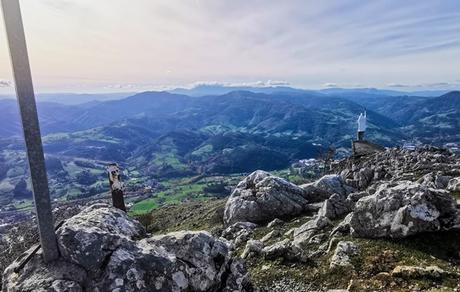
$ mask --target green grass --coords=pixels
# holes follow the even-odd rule
[[[33,202],[34,201],[25,199],[18,202],[14,203],[14,207],[17,209],[29,209],[33,207]]]
[[[64,167],[65,170],[69,175],[74,176],[78,173],[82,171],[82,168],[78,166],[73,162],[68,162],[70,163],[65,163],[63,167]]]
[[[458,200],[460,200],[460,191],[453,191],[452,193],[453,197],[457,199]]]
[[[154,198],[149,198],[136,203],[133,206],[130,210],[130,214],[135,215],[139,215],[147,213],[154,209],[158,207],[157,200]]]
[[[172,179],[161,182],[165,190],[152,194],[151,198],[144,199],[135,203],[130,209],[129,214],[136,216],[146,214],[159,207],[165,205],[175,205],[190,201],[203,202],[219,194],[206,193],[204,190],[208,184],[225,181],[228,185],[233,186],[237,184],[241,177],[239,176],[230,176],[226,177],[218,176],[214,177],[208,177],[196,180],[195,177],[188,177],[177,179]]]
[[[300,185],[306,183],[307,183],[312,180],[310,179],[304,178],[300,176],[297,174],[292,174],[290,170],[289,169],[285,169],[283,170],[271,171],[270,173],[276,176],[278,176],[287,180],[295,184]]]
[[[168,153],[164,154],[162,153],[158,153],[153,161],[154,165],[160,166],[165,165],[167,165],[173,168],[178,169],[186,169],[186,165],[180,162],[176,155],[173,153]]]
[[[213,146],[209,144],[207,144],[192,152],[191,154],[195,156],[202,156],[211,153],[213,150]]]
[[[203,191],[205,184],[201,183],[184,184],[185,178],[180,180],[174,180],[164,184],[167,189],[163,191],[153,194],[153,197],[140,201],[134,204],[130,210],[130,214],[135,215],[139,215],[147,213],[156,208],[162,205],[178,204],[182,202],[187,199],[194,200],[202,200],[206,197]]]

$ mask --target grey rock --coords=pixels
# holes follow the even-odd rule
[[[244,259],[247,258],[251,257],[254,255],[258,255],[262,253],[262,249],[264,248],[264,244],[263,241],[255,240],[249,240],[246,244],[246,245],[241,257]]]
[[[321,216],[316,216],[298,228],[294,232],[294,237],[293,244],[298,247],[302,248],[301,247],[309,243],[312,236],[319,233],[328,227],[332,226],[331,221],[327,217]]]
[[[344,197],[355,190],[352,187],[348,186],[340,175],[330,174],[332,175],[326,175],[321,178],[314,183],[314,186],[320,189],[322,189],[332,194],[336,193]]]
[[[460,192],[460,177],[456,177],[449,180],[447,188],[449,191],[453,191]]]
[[[300,214],[305,211],[306,206],[309,202],[308,201],[306,192],[301,188],[279,177],[273,176],[266,172],[262,171],[255,171],[239,183],[227,201],[224,212],[224,221],[226,225],[241,221],[247,221],[255,223],[263,223],[268,222],[276,218],[292,217]]]
[[[285,222],[283,220],[277,218],[273,219],[271,222],[270,221],[267,225],[268,228],[272,228],[283,225]]]
[[[421,178],[416,182],[418,182],[423,185],[431,188],[446,189],[448,186],[449,181],[452,177],[444,175],[439,171],[436,173],[431,172],[426,174]]]
[[[214,238],[206,232],[192,232],[186,231],[155,236],[127,244],[117,249],[111,256],[104,273],[95,286],[102,291],[112,291],[118,288],[122,288],[126,291],[142,291],[148,289],[162,291],[180,291],[184,290],[201,291],[216,291],[222,284],[220,280],[224,274],[228,272],[230,263],[229,250],[229,244],[223,241]]]
[[[278,230],[273,230],[271,231],[264,236],[261,240],[262,242],[266,242],[270,240],[278,237],[281,236],[281,232]]]
[[[419,183],[424,186],[428,187],[435,188],[435,174],[432,172],[426,174],[419,179],[418,178],[417,183]]]
[[[14,272],[15,263],[6,269],[3,285],[4,291],[253,291],[248,274],[243,263],[232,257],[230,241],[216,238],[206,232],[182,231],[140,239],[145,234],[139,223],[119,210],[103,205],[91,206],[66,222],[64,228],[57,233],[60,249],[65,248],[65,253],[55,262],[45,265],[40,253],[34,255],[19,273]],[[101,251],[97,251],[95,246],[98,242],[102,245]],[[76,235],[73,241],[68,237],[72,234]]]
[[[435,176],[435,187],[441,189],[446,189],[448,186],[449,182],[451,178],[451,176],[447,176],[439,174]]]
[[[18,274],[13,269],[18,265],[20,258],[11,264],[5,271],[3,275],[3,291],[19,291],[23,292],[42,291],[59,291],[61,281],[69,281],[75,283],[72,285],[78,289],[78,285],[83,286],[89,274],[81,267],[70,262],[63,261],[62,258],[50,264],[45,264],[42,259],[41,249],[37,254],[36,253]]]
[[[368,237],[372,238],[383,237],[390,237],[397,238],[404,237],[421,232],[426,232],[452,228],[457,217],[456,212],[456,204],[453,198],[447,191],[436,189],[428,188],[418,183],[407,181],[382,184],[378,189],[374,195],[368,196],[361,199],[357,202],[350,221],[351,235],[358,237]]]
[[[65,259],[81,266],[91,272],[97,272],[106,258],[108,256],[121,245],[125,242],[145,235],[145,228],[137,221],[132,219],[124,212],[120,210],[104,204],[95,204],[85,209],[78,215],[67,220],[61,228],[57,231],[58,245],[61,256]]]
[[[353,215],[354,214],[350,213],[331,231],[330,236],[337,235],[335,234],[342,235],[346,235],[350,234],[350,222]]]
[[[284,233],[284,236],[288,237],[292,237],[296,229],[297,228],[292,228],[290,229]]]
[[[227,279],[225,283],[225,287],[222,290],[222,292],[235,292],[239,291],[246,292],[255,291],[251,281],[249,272],[247,270],[243,261],[237,259],[233,259],[230,265],[230,269],[227,274]]]
[[[348,241],[342,241],[338,242],[337,246],[331,259],[330,266],[331,269],[339,267],[353,267],[352,263],[351,262],[351,257],[357,255],[359,251],[358,247],[352,242]]]
[[[237,246],[238,246],[244,243],[250,239],[252,235],[254,230],[257,226],[256,224],[249,222],[237,222],[227,227],[222,233],[222,237],[223,237],[228,240],[230,240]]]
[[[288,256],[287,255],[290,251],[290,241],[289,239],[285,239],[285,240],[278,242],[264,248],[263,248],[262,252],[267,259],[283,258]]]
[[[369,167],[365,167],[360,169],[356,172],[354,174],[354,179],[357,183],[357,187],[360,189],[364,189],[368,187],[371,183],[374,177],[374,171]]]
[[[396,266],[391,273],[391,276],[396,277],[408,279],[426,278],[433,279],[438,279],[449,274],[449,273],[442,269],[437,266],[420,267],[416,266]]]
[[[331,194],[332,193],[328,190],[324,188],[317,187],[315,182],[311,182],[313,183],[309,183],[301,185],[299,186],[306,192],[306,196],[309,202],[314,203],[321,202],[328,198]]]
[[[83,291],[81,286],[77,283],[73,281],[63,280],[54,280],[51,286],[51,291],[60,292],[81,292]]]
[[[351,208],[354,209],[354,206],[356,202],[360,199],[369,195],[371,195],[367,192],[363,191],[364,192],[354,192],[349,194],[346,200]]]
[[[311,237],[309,241],[310,244],[320,244],[324,242],[328,237],[329,236],[325,233],[320,233]]]
[[[330,198],[325,201],[323,205],[318,214],[318,216],[326,217],[332,220],[343,216],[351,211],[349,204],[344,197],[338,194],[333,194]]]
[[[328,198],[329,198],[330,195],[327,196],[329,197],[327,197],[321,202],[307,204],[306,207],[307,212],[309,212],[313,213],[317,212],[321,209],[324,204],[324,200]]]

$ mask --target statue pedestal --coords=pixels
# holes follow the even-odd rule
[[[367,155],[383,151],[385,150],[385,148],[379,145],[371,143],[367,141],[363,140],[354,140],[356,141],[352,141],[352,147],[353,155],[354,157],[358,157]]]

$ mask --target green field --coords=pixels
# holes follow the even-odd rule
[[[242,176],[238,175],[228,175],[230,176],[197,177],[190,177],[179,179],[172,179],[161,182],[165,190],[152,194],[149,198],[136,202],[130,209],[129,213],[134,216],[141,215],[148,213],[154,209],[164,205],[171,205],[191,201],[202,201],[217,197],[222,197],[223,193],[211,193],[211,191],[207,191],[206,187],[218,183],[222,183],[229,187],[233,187],[241,180]]]
[[[171,204],[177,204],[187,200],[205,199],[208,195],[203,192],[203,188],[207,185],[203,182],[193,183],[188,183],[188,180],[184,179],[179,180],[174,180],[168,181],[162,184],[168,189],[163,191],[153,194],[151,198],[148,198],[138,202],[133,205],[130,210],[130,214],[135,215],[139,215],[147,213],[156,208],[162,205]]]

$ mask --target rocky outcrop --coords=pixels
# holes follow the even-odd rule
[[[396,266],[391,273],[391,276],[403,278],[408,279],[427,278],[436,279],[442,278],[444,276],[450,274],[445,271],[437,266],[420,267],[416,266]]]
[[[358,202],[358,200],[369,195],[369,194],[370,193],[362,191],[364,192],[354,192],[349,194],[346,200],[347,203],[349,208],[352,210],[354,209],[356,202]]]
[[[249,240],[254,230],[257,226],[256,224],[249,222],[237,222],[227,227],[222,233],[222,237],[233,242],[236,246],[238,246],[243,243],[244,243]]]
[[[330,266],[331,269],[339,267],[353,267],[351,260],[352,257],[358,254],[359,250],[358,248],[353,242],[349,241],[341,241],[337,243],[337,246],[331,259]]]
[[[331,193],[328,189],[321,188],[317,186],[316,187],[316,182],[313,182],[305,184],[299,186],[306,192],[306,197],[308,198],[309,202],[314,203],[321,202],[330,197]]]
[[[399,238],[422,232],[436,231],[453,227],[456,223],[457,217],[456,203],[452,196],[447,191],[436,189],[428,188],[418,183],[407,181],[400,181],[398,182],[381,184],[375,194],[360,199],[356,204],[350,220],[351,235],[359,237],[368,237],[372,238],[387,237]]]
[[[338,162],[336,168],[336,172],[340,174],[348,184],[360,190],[364,190],[376,183],[382,180],[408,180],[415,181],[427,174],[431,174],[424,178],[425,184],[430,187],[442,188],[446,188],[447,178],[460,175],[460,161],[457,156],[445,149],[426,146],[427,147],[421,147],[414,151],[394,148],[371,155],[358,158],[352,157]]]
[[[326,175],[321,178],[314,183],[315,187],[326,191],[330,194],[338,194],[344,197],[345,197],[350,193],[354,191],[354,190],[351,186],[347,185],[343,179],[340,175],[332,174],[330,175]]]
[[[371,183],[374,178],[374,171],[372,168],[368,167],[364,167],[353,173],[353,178],[356,183],[356,188],[360,189],[364,189],[368,187]]]
[[[95,204],[86,209],[78,215],[67,220],[57,233],[58,242],[60,253],[63,259],[81,266],[90,272],[98,272],[107,257],[123,244],[131,240],[145,236],[145,231],[142,225],[138,222],[127,217],[125,212],[115,208],[111,208],[103,204]]]
[[[3,287],[5,291],[251,291],[251,283],[243,264],[231,256],[230,245],[227,241],[215,238],[206,232],[196,232],[186,231],[154,236],[145,238],[145,231],[139,223],[122,212],[106,205],[96,205],[83,210],[80,214],[68,220],[57,233],[61,257],[55,262],[46,265],[39,254],[35,254],[29,262],[18,273],[14,272],[14,264],[5,271]]]
[[[460,177],[456,177],[449,180],[447,188],[449,191],[460,192]]]
[[[269,228],[271,228],[283,225],[285,222],[283,220],[276,218],[275,219],[268,223],[267,226]]]
[[[344,216],[351,210],[350,205],[346,199],[342,196],[338,194],[333,194],[330,198],[325,201],[323,205],[318,214],[319,216],[323,216],[328,218],[332,220],[343,217]]]
[[[442,175],[442,171],[437,173],[438,174],[431,172],[425,175],[416,182],[418,182],[425,186],[433,188],[446,189],[448,186],[449,180],[452,178],[449,176]]]
[[[265,223],[277,218],[292,217],[300,214],[305,211],[309,202],[307,197],[307,193],[301,188],[279,177],[273,176],[266,172],[262,171],[255,171],[239,183],[227,201],[224,212],[224,223],[229,224],[241,221],[247,221],[255,223]]]
[[[317,216],[310,220],[298,228],[294,229],[294,236],[293,245],[300,247],[305,247],[313,236],[321,232],[328,227],[331,227],[332,225],[331,221],[327,217],[321,216]]]
[[[246,258],[250,257],[254,255],[258,255],[262,253],[262,250],[264,246],[264,244],[262,241],[256,240],[249,240],[246,245],[244,250],[241,256],[242,258]]]

